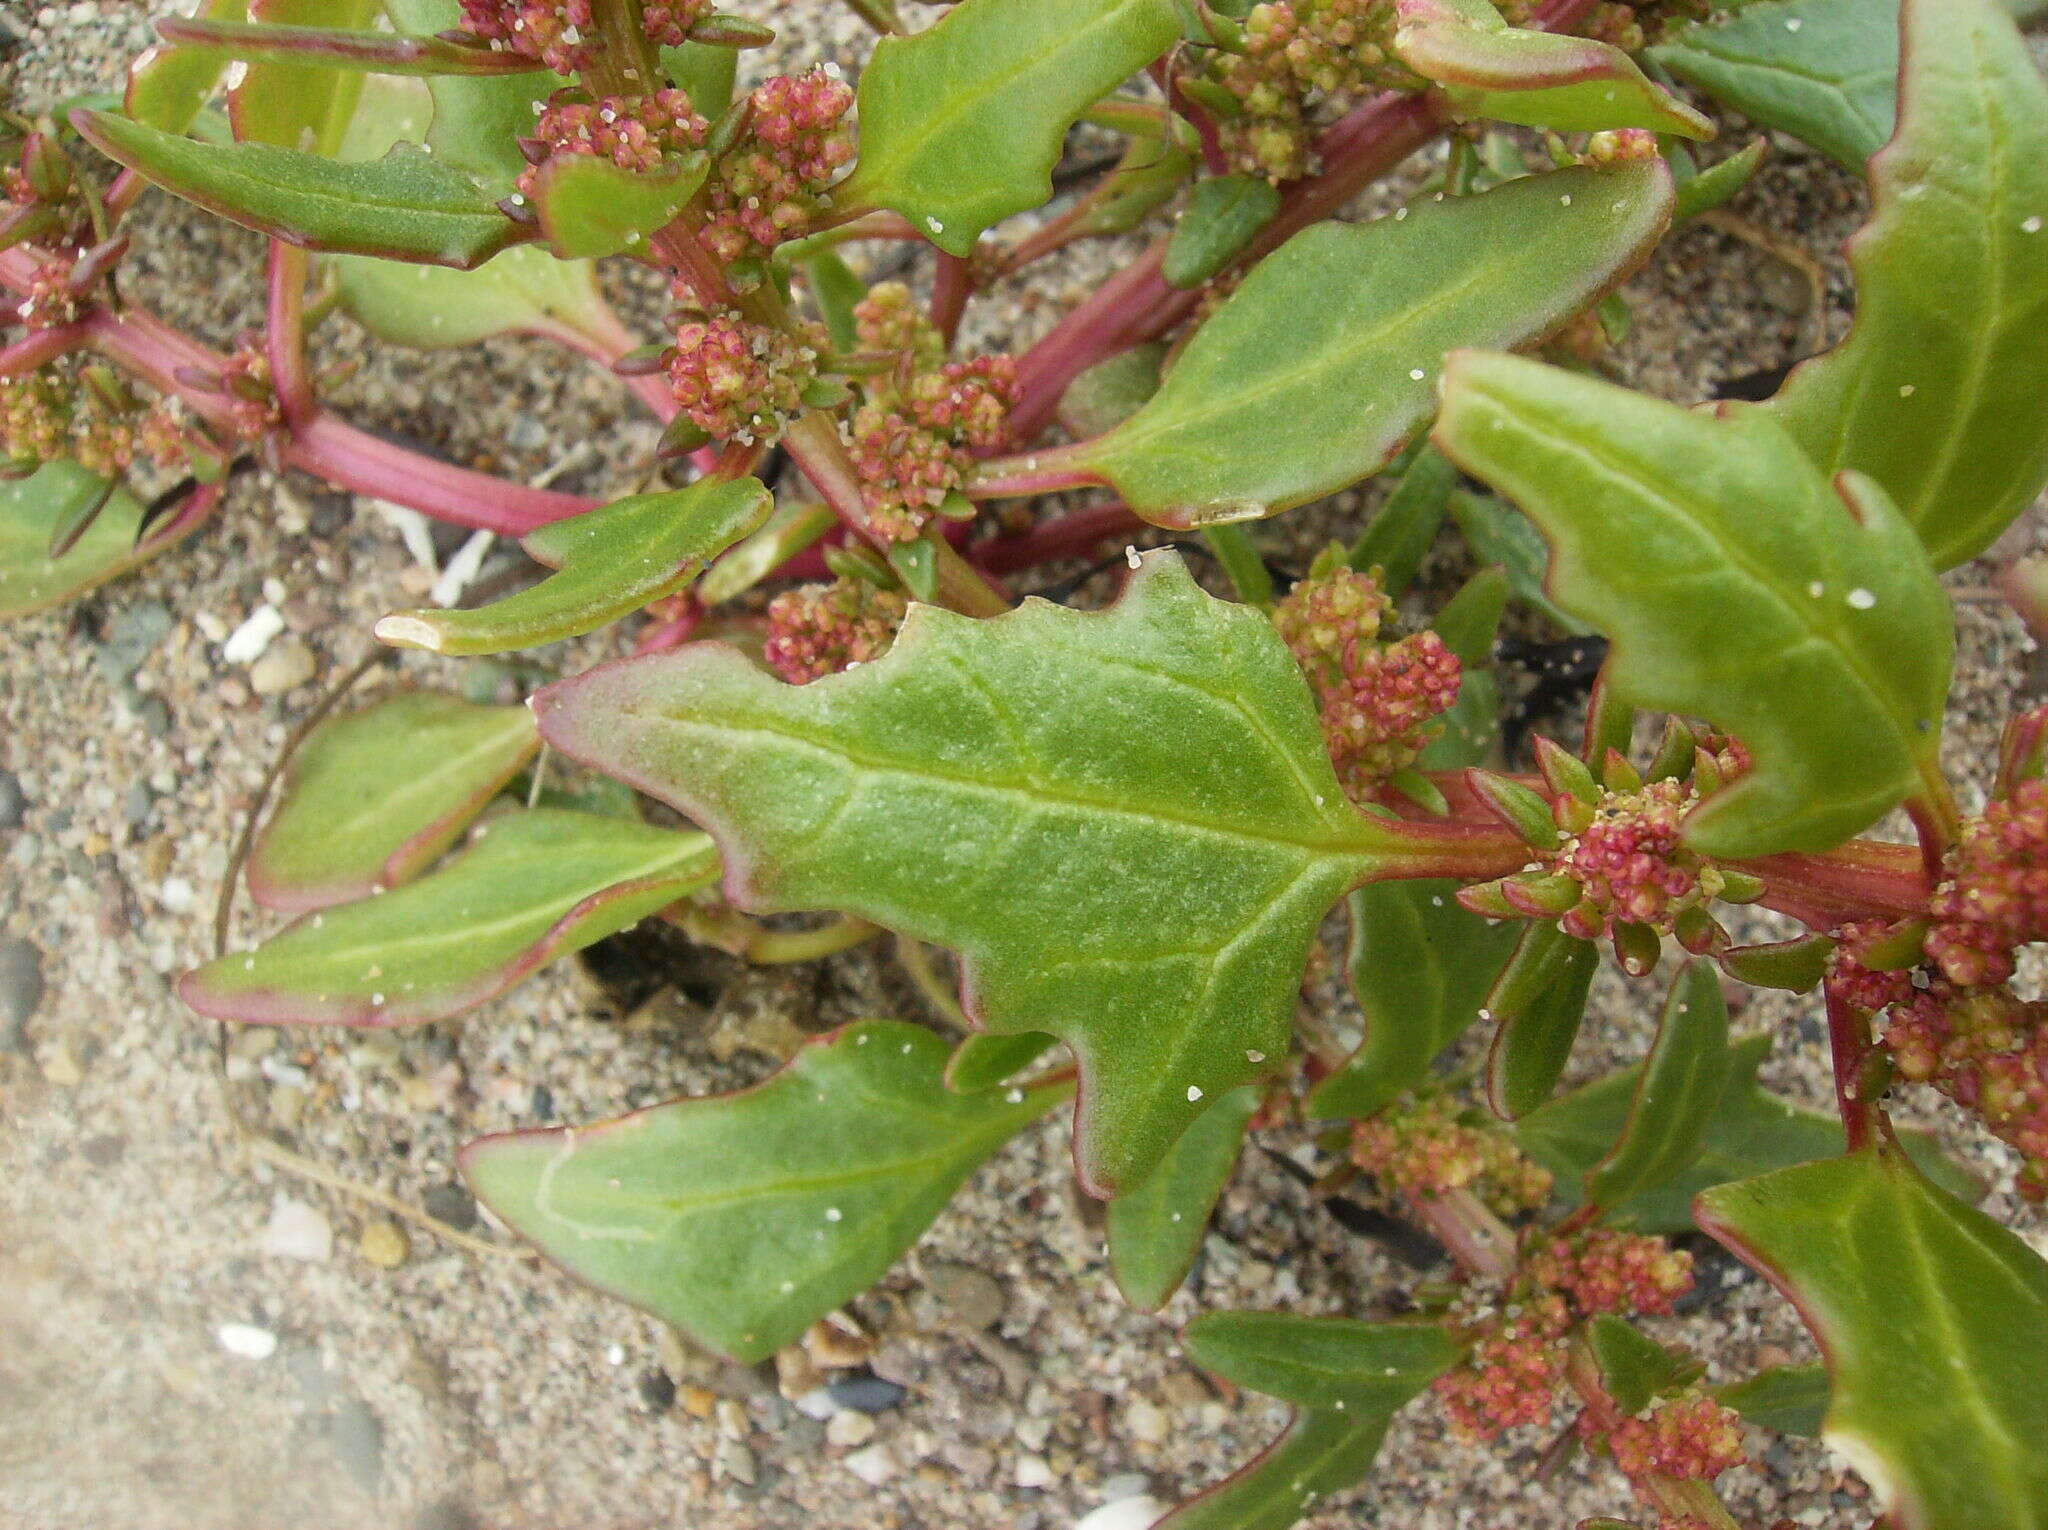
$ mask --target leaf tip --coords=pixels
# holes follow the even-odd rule
[[[439,624],[426,614],[408,612],[388,615],[375,622],[373,633],[378,640],[390,646],[412,648],[437,653],[443,652],[443,634]]]

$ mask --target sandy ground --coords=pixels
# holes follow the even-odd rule
[[[1383,1309],[1406,1277],[1379,1247],[1345,1232],[1261,1153],[1246,1156],[1189,1287],[1158,1317],[1124,1310],[1105,1276],[1097,1216],[1071,1192],[1063,1124],[1029,1135],[1002,1154],[857,1313],[879,1339],[871,1370],[908,1390],[874,1418],[819,1422],[785,1403],[772,1378],[687,1353],[653,1321],[518,1258],[462,1251],[413,1226],[394,1245],[384,1210],[248,1159],[227,1127],[209,1028],[174,1002],[167,982],[202,956],[228,846],[271,754],[327,681],[366,650],[371,619],[418,596],[422,573],[387,519],[349,497],[259,474],[242,481],[213,529],[136,577],[0,635],[0,760],[28,799],[20,827],[0,830],[0,932],[38,946],[48,992],[0,1063],[0,1524],[9,1530],[684,1526],[739,1530],[1062,1530],[1107,1497],[1190,1493],[1275,1430],[1279,1411],[1257,1399],[1230,1410],[1177,1351],[1175,1325],[1201,1310],[1241,1306],[1362,1314]],[[804,1034],[864,1013],[925,1017],[893,966],[860,954],[821,967],[752,975],[719,958],[680,961],[670,997],[626,1025],[566,963],[458,1024],[370,1040],[308,1030],[244,1032],[233,1041],[230,1093],[244,1115],[328,1170],[464,1222],[475,1216],[450,1167],[458,1143],[512,1126],[587,1119],[761,1077]],[[476,352],[375,361],[336,396],[351,418],[414,435],[476,465],[531,475],[600,440],[564,482],[593,493],[619,487],[651,432],[612,383],[532,345],[497,341]],[[1694,229],[1671,240],[1629,292],[1637,318],[1620,359],[1640,384],[1677,399],[1798,354],[1814,316],[1794,268],[1720,232]],[[1468,1449],[1424,1407],[1397,1423],[1374,1484],[1318,1511],[1309,1526],[1501,1527],[1627,1510],[1619,1478],[1580,1462],[1547,1486],[1531,1480],[1540,1434]],[[256,242],[191,218],[159,196],[148,202],[131,291],[217,342],[255,316]],[[2003,608],[1982,598],[1982,564],[1955,573],[1963,645],[1948,757],[1975,805],[2004,711],[2040,694],[2030,647]],[[141,44],[142,8],[91,1],[35,11],[3,4],[25,100],[109,85],[113,58]],[[1734,210],[1829,265],[1828,329],[1840,333],[1849,290],[1832,250],[1859,216],[1861,189],[1789,143]],[[1724,1258],[1705,1256],[1706,1301],[1664,1327],[1716,1356],[1716,1377],[1808,1350],[1781,1303]],[[1814,1446],[1757,1438],[1761,1466],[1727,1479],[1743,1513],[1813,1526],[1863,1524],[1862,1487]],[[1025,343],[1129,249],[1105,246],[994,296],[975,319],[979,341]],[[312,658],[312,679],[272,696],[220,656],[220,638],[268,600]],[[1807,1101],[1825,1097],[1819,1023],[1807,1004],[1757,1001],[1741,1020],[1781,1033],[1767,1079]],[[1650,1027],[1643,995],[1607,980],[1574,1071],[1585,1076],[1641,1051]],[[1914,1101],[1906,1114],[1942,1123],[1995,1187],[1988,1208],[2042,1238],[2044,1223],[2010,1196],[2011,1164],[1976,1133]],[[410,656],[397,670],[409,682],[489,691],[514,675]],[[782,21],[850,64],[857,23],[792,3]],[[619,644],[616,635],[542,656],[528,678],[579,669]],[[1261,530],[1284,563],[1314,539],[1286,524]],[[1315,516],[1317,530],[1357,524],[1356,493]],[[362,343],[340,322],[321,342],[338,359]],[[957,1314],[978,1304],[989,1333],[962,1334]],[[1458,569],[1448,541],[1432,570],[1439,589]],[[1279,1132],[1270,1146],[1305,1154],[1306,1138]]]

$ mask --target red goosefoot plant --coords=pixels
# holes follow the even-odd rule
[[[547,962],[650,916],[758,962],[809,960],[887,935],[966,1038],[879,1018],[817,1038],[757,1089],[473,1143],[464,1170],[499,1220],[565,1270],[742,1363],[767,1358],[882,1276],[974,1169],[1017,1131],[1071,1102],[1079,1183],[1105,1201],[1109,1267],[1133,1305],[1156,1309],[1178,1287],[1249,1131],[1324,1122],[1325,1190],[1366,1177],[1456,1263],[1374,1316],[1208,1313],[1184,1330],[1195,1362],[1296,1412],[1264,1455],[1159,1521],[1178,1530],[1279,1528],[1367,1474],[1394,1412],[1427,1395],[1468,1435],[1537,1429],[1620,1470],[1644,1526],[1729,1530],[1715,1478],[1749,1456],[1751,1426],[1823,1433],[1867,1477],[1888,1527],[2048,1527],[2048,1264],[1975,1206],[1971,1181],[1886,1115],[1901,1084],[1935,1088],[2014,1150],[2022,1195],[2048,1197],[2048,1003],[2014,993],[2015,952],[2048,936],[2048,716],[2012,720],[1989,804],[1967,818],[1938,763],[1954,628],[1939,574],[1984,551],[2048,481],[2048,89],[2002,0],[1770,0],[1719,9],[1555,0],[962,0],[912,32],[888,0],[854,0],[879,37],[855,90],[827,67],[733,89],[736,57],[769,29],[680,0],[207,0],[135,64],[125,98],[13,117],[0,280],[8,287],[0,605],[19,613],[89,588],[201,527],[248,456],[440,518],[521,538],[547,576],[490,605],[390,614],[378,638],[445,656],[511,652],[651,613],[628,656],[501,707],[415,690],[319,723],[246,861],[249,891],[297,921],[184,977],[184,1000],[223,1021],[393,1027],[455,1016]],[[1680,82],[1869,174],[1853,330],[1762,401],[1688,409],[1601,380],[1598,332],[1626,318],[1614,291],[1668,232],[1739,189],[1765,145],[1711,161]],[[306,337],[337,306],[391,343],[445,346],[530,329],[596,357],[663,419],[666,486],[601,504],[452,467],[350,426],[323,404]],[[267,324],[230,355],[201,346],[121,296],[125,214],[151,184],[269,236]],[[1710,1387],[1704,1361],[1639,1329],[1688,1293],[1696,1226],[1784,1292],[1826,1360]],[[1494,630],[1510,597],[1603,647],[1579,747],[1541,737],[1521,774],[1499,749]],[[998,277],[1173,206],[1173,227],[1019,356],[955,354],[963,309]],[[1753,1083],[1770,1038],[1731,1036],[1726,984],[1821,993],[1833,1055],[1834,1111],[1793,1108]],[[1558,1094],[1601,955],[1669,989],[1648,1055],[1613,1076]],[[1357,542],[1333,545],[1283,594],[1245,527],[1385,471],[1400,478]],[[1345,900],[1363,1042],[1296,1036],[1296,997],[1319,925]],[[673,330],[642,345],[598,298],[595,261],[650,265],[673,289]],[[1128,578],[1107,610],[1012,598],[1006,575],[1107,552]],[[1082,121],[1125,142],[1122,160],[1015,238],[990,230],[1047,203],[1066,133]],[[1424,624],[1395,608],[1448,516],[1484,567]],[[605,801],[499,798],[544,745],[633,789]],[[930,250],[929,300],[858,279],[842,245]],[[1370,222],[1331,214],[1442,136],[1433,179]],[[1177,551],[1122,549],[1141,525],[1179,529],[1231,579],[1234,601],[1198,588]],[[1434,1066],[1471,1026],[1490,1034],[1482,1071]],[[778,447],[806,486],[778,505],[759,475]],[[1903,806],[1917,843],[1856,838]],[[958,1004],[924,943],[958,953]],[[1032,502],[1097,490],[1063,515]]]

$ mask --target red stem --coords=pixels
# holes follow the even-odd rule
[[[1878,1114],[1873,1101],[1862,1098],[1858,1087],[1865,1061],[1874,1046],[1869,1014],[1853,1006],[1831,988],[1825,991],[1833,1078],[1838,1111],[1845,1129],[1847,1150],[1856,1153],[1872,1142]]]
[[[1008,573],[1062,558],[1086,557],[1108,539],[1122,537],[1148,524],[1120,502],[1085,508],[1041,523],[1021,535],[990,540],[968,550],[969,560],[992,573]]]
[[[88,322],[81,321],[31,332],[0,349],[0,378],[10,378],[31,372],[60,356],[84,347],[90,341],[90,328]]]
[[[1763,877],[1770,886],[1761,903],[1812,923],[1816,916],[1830,922],[1826,926],[1877,917],[1893,920],[1924,914],[1930,890],[1916,846],[1854,840],[1823,854],[1788,853],[1730,863],[1733,867]]]
[[[265,340],[272,385],[286,424],[295,430],[302,428],[314,417],[317,406],[307,364],[303,302],[308,263],[306,252],[273,238],[269,244],[267,267],[267,316]]]
[[[973,289],[972,265],[968,259],[938,250],[930,309],[932,322],[950,349]]]
[[[981,464],[964,489],[970,498],[979,500],[1034,497],[1043,494],[1100,485],[1104,480],[1085,466],[1073,465],[1084,444],[988,460]]]

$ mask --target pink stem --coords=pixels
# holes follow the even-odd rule
[[[973,288],[972,267],[967,259],[938,251],[931,304],[931,320],[950,349]]]
[[[1028,497],[1065,490],[1101,485],[1103,478],[1077,462],[1084,444],[994,459],[982,463],[964,491],[976,500]]]
[[[266,346],[273,387],[286,423],[296,430],[313,418],[317,406],[306,358],[303,300],[308,264],[305,252],[273,238],[268,249]]]
[[[62,355],[81,348],[90,341],[89,323],[81,321],[32,332],[0,349],[0,378],[10,378],[31,372]]]
[[[1877,1113],[1873,1102],[1863,1097],[1859,1087],[1865,1060],[1873,1046],[1869,1016],[1829,987],[1824,994],[1829,1028],[1832,1073],[1838,1109],[1845,1131],[1847,1151],[1856,1152],[1869,1145],[1876,1125]]]
[[[1019,536],[993,539],[970,550],[970,560],[993,573],[1007,573],[1062,558],[1086,556],[1107,540],[1123,536],[1147,526],[1145,522],[1121,502],[1087,508],[1041,523]]]
[[[597,509],[599,501],[583,496],[522,486],[436,460],[344,423],[323,412],[294,433],[285,451],[285,462],[352,491],[399,504],[444,521],[518,537],[549,523]]]

